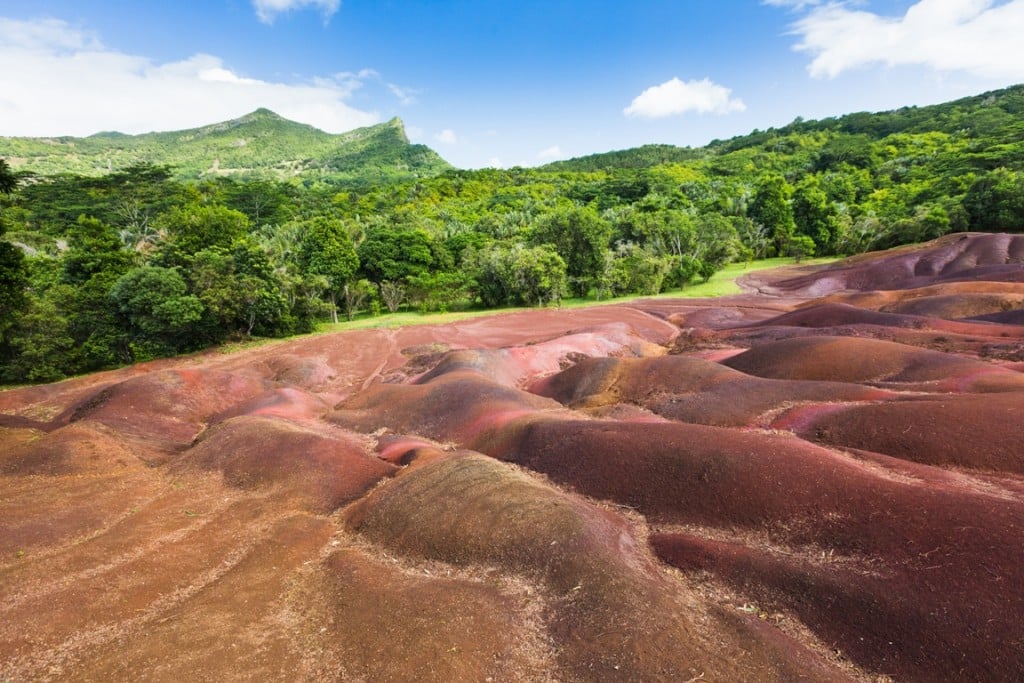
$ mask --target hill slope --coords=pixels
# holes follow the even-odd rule
[[[1004,144],[1011,144],[1024,138],[1024,84],[935,105],[919,107],[913,106],[885,112],[857,112],[841,116],[809,121],[798,119],[783,127],[760,130],[725,140],[714,140],[702,149],[660,144],[651,144],[629,149],[595,154],[551,163],[541,168],[557,171],[591,171],[615,168],[648,168],[667,163],[684,163],[691,160],[754,148],[769,146],[786,148],[786,137],[803,134],[824,133],[830,139],[837,137],[843,140],[842,148],[854,147],[859,139],[850,140],[845,136],[862,136],[864,141],[876,141],[895,134],[940,133],[974,139],[997,139]],[[999,154],[1006,151],[997,148],[991,151],[999,158],[990,160],[997,166],[1022,161],[1016,157],[1001,158]]]
[[[436,175],[451,166],[427,146],[410,144],[400,119],[335,135],[284,118],[266,109],[259,109],[240,118],[187,130],[130,135],[113,132],[100,133],[84,138],[0,138],[0,157],[7,157],[14,169],[46,175],[61,173],[99,175],[140,163],[172,166],[177,177],[184,179],[226,175],[245,177],[312,177],[337,180],[365,180],[398,179]]]

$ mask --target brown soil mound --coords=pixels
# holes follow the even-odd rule
[[[326,571],[316,591],[306,598],[321,622],[328,626],[329,634],[317,634],[315,647],[326,652],[335,666],[317,673],[328,679],[422,681],[543,680],[556,665],[540,621],[539,597],[528,587],[495,586],[497,577],[488,582],[434,575],[429,568],[408,569],[374,558],[353,547],[334,552],[326,559]]]
[[[970,234],[839,262],[747,273],[738,296],[717,299],[661,298],[583,309],[521,311],[439,325],[371,329],[268,343],[233,354],[211,352],[0,393],[0,680],[731,681],[1024,680],[1024,543],[1024,460],[1020,457],[1024,406],[1024,328],[1014,307],[1024,300],[1024,237]]]
[[[994,294],[951,294],[923,297],[885,306],[881,310],[889,312],[949,319],[974,318],[995,313],[1002,313],[1024,307],[1024,296],[1017,295]]]
[[[989,324],[967,321],[948,320],[938,317],[929,317],[864,309],[846,304],[830,303],[812,306],[765,320],[750,327],[755,330],[769,330],[782,328],[799,329],[807,328],[820,330],[820,334],[832,335],[858,331],[874,330],[875,335],[898,335],[903,330],[927,330],[956,334],[1020,339],[1024,338],[1024,329],[1008,325]],[[732,328],[731,332],[742,331],[742,328]],[[964,310],[970,308],[965,304]]]
[[[231,419],[211,429],[184,455],[179,458],[173,469],[194,468],[205,471],[220,471],[228,485],[241,488],[275,487],[302,498],[307,508],[315,512],[329,513],[345,503],[358,498],[384,477],[393,473],[395,468],[365,453],[361,442],[336,430],[307,426],[275,418],[255,416],[244,416]]]
[[[74,475],[90,473],[103,473],[141,467],[142,463],[135,451],[121,441],[118,434],[102,424],[83,421],[66,426],[47,434],[26,438],[22,444],[11,444],[10,450],[0,456],[0,473],[28,475]]]
[[[844,303],[863,308],[878,310],[889,305],[908,303],[916,299],[943,296],[961,296],[968,300],[978,296],[987,297],[995,294],[1004,301],[1013,301],[1024,297],[1024,283],[981,281],[953,282],[901,290],[876,291],[854,291],[839,292],[816,300],[807,305],[818,303]]]
[[[760,417],[796,403],[882,400],[894,396],[887,392],[852,384],[791,380],[773,380],[753,377],[711,361],[682,355],[642,359],[587,359],[557,375],[542,380],[530,388],[532,392],[552,398],[573,409],[588,410],[625,403],[636,405],[673,420],[719,426],[754,426]]]
[[[923,567],[886,567],[867,562],[848,562],[827,553],[813,559],[798,558],[791,553],[681,534],[657,534],[650,541],[661,558],[685,571],[712,574],[752,598],[748,608],[767,619],[779,610],[791,610],[829,642],[839,644],[843,655],[861,661],[900,680],[1015,680],[1024,665],[1019,647],[1005,645],[1019,642],[1019,600],[1005,605],[993,600],[975,601],[957,586],[957,579],[942,571],[946,557],[937,545],[934,563]]]
[[[1024,309],[1016,310],[972,316],[968,320],[983,322],[989,322],[1004,325],[1009,325],[1024,326]]]
[[[258,415],[298,421],[314,421],[327,412],[330,406],[322,399],[303,390],[288,387],[274,389],[232,406],[225,411],[212,417],[208,422],[215,423],[242,415]]]
[[[845,260],[826,269],[774,283],[775,290],[814,296],[821,296],[838,290],[891,290],[924,287],[938,282],[973,281],[979,280],[1013,282],[1024,282],[1024,273],[1019,266],[1024,260],[1024,236],[1004,234],[953,234],[923,245],[916,245]]]
[[[1024,442],[1024,392],[1006,394],[958,395],[873,405],[852,406],[803,419],[802,434],[820,443],[872,451],[922,463],[1024,474],[1024,450],[1016,445]]]
[[[178,448],[186,445],[201,432],[207,419],[228,409],[239,401],[252,398],[269,388],[265,380],[252,376],[197,368],[160,371],[115,384],[89,397],[76,406],[70,417],[71,422],[87,419],[104,424],[125,434],[161,442],[169,448]]]
[[[327,418],[337,425],[358,431],[371,432],[384,428],[397,433],[422,435],[440,441],[465,441],[494,422],[532,411],[559,409],[558,403],[519,390],[500,385],[475,372],[466,370],[452,371],[420,385],[377,385],[339,406]]]
[[[373,494],[351,511],[348,522],[355,531],[402,554],[464,566],[478,565],[505,568],[539,582],[548,594],[547,600],[560,606],[549,628],[555,640],[558,669],[568,672],[585,670],[592,680],[670,680],[701,675],[734,680],[754,676],[769,681],[809,674],[798,657],[766,648],[743,655],[735,642],[719,642],[711,649],[694,620],[695,614],[658,571],[622,518],[574,499],[488,458],[466,453],[418,469]],[[757,670],[750,668],[746,660],[752,654],[759,661]]]
[[[932,676],[958,674],[980,679],[995,671],[1003,678],[1024,664],[1020,653],[1007,653],[1000,644],[1014,632],[1024,601],[1004,581],[1020,574],[1024,551],[1016,540],[1024,514],[1018,498],[1013,503],[963,489],[963,482],[905,468],[876,469],[875,465],[809,447],[796,439],[685,425],[573,423],[542,421],[522,427],[518,438],[504,438],[496,455],[537,470],[578,491],[637,509],[653,522],[724,530],[742,528],[749,534],[760,533],[799,569],[780,586],[742,570],[723,572],[728,582],[773,603],[772,609],[813,609],[821,623],[802,619],[827,639],[856,645],[850,654],[873,668],[918,677],[931,666]],[[966,632],[980,634],[971,643],[988,645],[947,658],[920,654],[922,641],[931,644],[926,650],[955,642]],[[984,579],[975,575],[978,553],[984,555],[991,571]],[[683,569],[713,570],[685,563],[686,554],[667,557]],[[883,650],[863,645],[884,636],[888,645]],[[985,599],[975,603],[968,596],[981,589]],[[922,571],[933,572],[922,586]],[[808,573],[820,582],[808,586]],[[910,474],[928,477],[917,482]]]
[[[766,343],[724,360],[727,366],[755,376],[777,379],[794,379],[858,383],[923,391],[1007,391],[1024,389],[1024,375],[980,360],[880,340],[843,337],[801,337]]]

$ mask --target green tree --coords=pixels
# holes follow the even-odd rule
[[[815,244],[812,238],[806,235],[794,235],[788,242],[785,249],[785,254],[794,258],[797,263],[800,263],[803,259],[815,255]]]
[[[168,234],[174,251],[179,258],[197,253],[202,250],[216,247],[229,248],[237,241],[248,234],[250,225],[249,220],[244,213],[219,205],[206,205],[195,203],[191,203],[175,207],[160,217],[159,224]]]
[[[526,247],[518,243],[493,243],[486,248],[472,254],[468,261],[477,287],[477,292],[483,304],[488,307],[523,304],[528,305],[541,305],[560,301],[566,292],[567,282],[567,271],[565,263],[557,252],[549,245]]]
[[[464,270],[421,274],[409,279],[408,288],[414,302],[419,304],[421,311],[438,311],[445,312],[455,307],[468,302],[470,287],[470,278]],[[390,304],[384,295],[392,297],[396,294],[393,288],[393,283],[382,283],[379,290],[382,299],[390,311],[394,312],[397,308],[394,303],[394,298]]]
[[[343,285],[341,292],[341,299],[347,320],[352,321],[359,312],[368,301],[372,301],[376,293],[376,290],[372,283],[365,279],[362,279],[357,281],[349,282]]]
[[[225,182],[223,190],[224,203],[229,207],[245,214],[253,226],[281,224],[289,221],[292,217],[296,197],[294,188],[284,183],[268,180],[229,181]]]
[[[6,331],[13,325],[19,315],[25,308],[28,302],[25,292],[28,281],[28,273],[22,251],[4,239],[7,228],[4,218],[0,214],[0,348],[4,343]],[[17,180],[4,159],[0,159],[0,194],[7,195],[13,192],[17,187]]]
[[[1024,176],[1005,168],[997,168],[975,181],[970,187],[963,199],[963,205],[967,212],[972,230],[997,232],[1002,231],[1018,232],[1024,230]]]
[[[127,339],[109,293],[117,279],[132,267],[136,255],[124,249],[116,229],[98,219],[82,216],[69,233],[69,247],[62,260],[61,281],[70,286],[60,304],[67,312],[68,328],[76,346],[77,365],[74,371],[88,371],[116,366],[133,360]]]
[[[675,209],[661,209],[641,212],[636,219],[634,229],[638,238],[638,243],[658,255],[667,256],[677,259],[694,250],[698,240],[698,231],[691,214],[687,211]]]
[[[203,306],[198,297],[187,293],[187,285],[178,270],[153,266],[141,266],[122,275],[112,287],[110,295],[124,321],[129,336],[134,358],[141,359],[164,356],[195,348],[202,342],[196,327],[203,315]]]
[[[808,177],[795,188],[792,199],[792,211],[797,233],[811,237],[814,242],[816,254],[823,255],[835,253],[839,232],[838,212],[823,190],[817,177],[812,175]]]
[[[133,263],[135,257],[123,248],[123,244],[116,230],[111,226],[95,218],[85,216],[81,216],[69,233],[69,247],[62,260],[64,281],[73,285],[82,285],[95,276],[103,276],[111,281],[129,269]]]
[[[612,234],[612,225],[600,216],[593,207],[562,206],[539,218],[534,228],[532,241],[535,246],[551,244],[566,265],[570,289],[575,296],[585,297],[602,273]]]
[[[180,186],[171,180],[171,170],[165,166],[141,163],[113,173],[100,180],[99,194],[106,198],[102,217],[117,228],[125,246],[143,252],[151,250],[165,237],[155,222],[156,217],[170,208],[173,202],[180,194]]]
[[[16,190],[18,183],[17,178],[4,158],[0,160],[0,194],[10,194]]]
[[[425,230],[400,226],[381,226],[369,232],[357,250],[361,270],[368,279],[378,283],[386,281],[406,281],[408,278],[426,273],[434,263],[431,237]]]
[[[331,308],[332,322],[337,323],[337,298],[347,284],[351,282],[359,267],[359,258],[350,238],[341,221],[324,217],[318,217],[304,222],[304,231],[299,250],[299,263],[306,274],[322,277],[326,283],[328,296]]]
[[[74,371],[75,342],[70,333],[68,321],[57,304],[69,288],[65,285],[54,289],[40,297],[33,297],[10,331],[6,346],[8,356],[0,367],[0,382],[50,382],[62,379]]]
[[[669,260],[633,244],[622,244],[611,262],[611,291],[616,295],[635,293],[646,295],[652,295],[660,292],[670,266]]]
[[[814,163],[815,170],[822,171],[836,168],[845,165],[861,168],[870,168],[874,162],[871,139],[867,134],[844,134],[833,134],[820,150]]]
[[[191,290],[199,299],[206,311],[205,320],[214,340],[219,340],[229,336],[248,336],[252,335],[275,336],[290,331],[289,309],[281,285],[267,256],[253,240],[245,239],[234,244],[231,249],[215,246],[202,250],[193,257],[189,271]]]
[[[778,253],[783,253],[787,244],[795,231],[795,223],[790,200],[792,188],[781,175],[767,175],[758,180],[754,196],[748,209],[748,215],[754,222],[763,226],[767,231]]]

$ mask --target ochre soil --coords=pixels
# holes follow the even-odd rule
[[[747,293],[717,300],[655,299],[586,309],[526,311],[443,325],[347,332],[274,343],[232,354],[208,353],[0,393],[0,681],[939,681],[1020,681],[1024,673],[1024,237],[971,234],[815,267],[753,273],[740,280]]]

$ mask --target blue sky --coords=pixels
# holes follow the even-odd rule
[[[3,0],[0,4],[0,135],[88,135],[105,129],[133,133],[186,128],[236,117],[261,106],[333,133],[401,116],[413,141],[426,143],[458,167],[527,165],[649,143],[693,145],[807,118],[935,103],[1024,81],[1024,0],[191,0],[113,3],[108,0]]]

